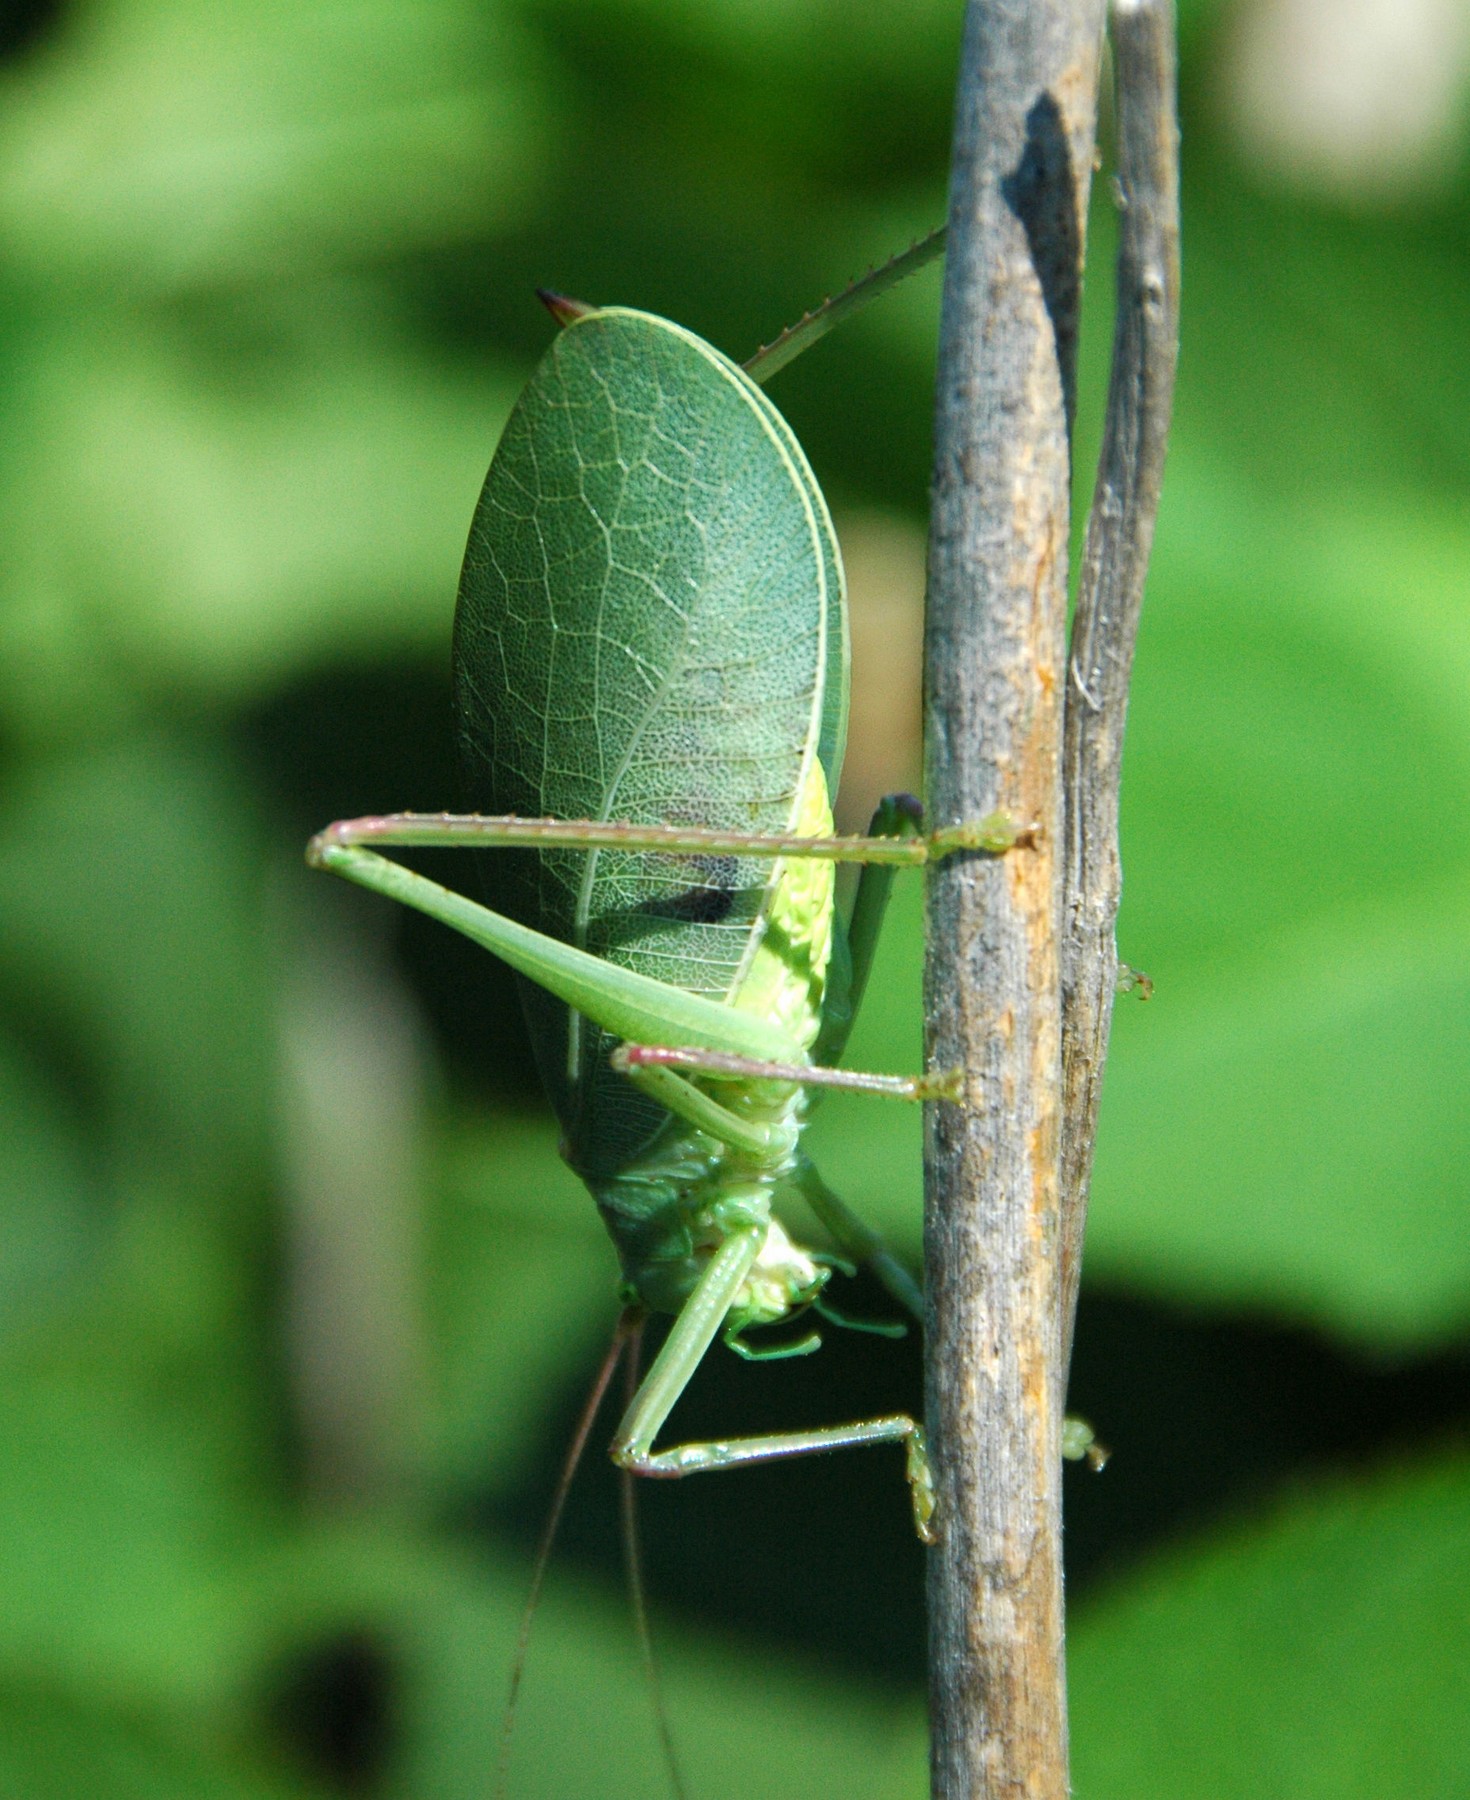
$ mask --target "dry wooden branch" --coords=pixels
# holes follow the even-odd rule
[[[1178,185],[1173,0],[1113,0],[1112,16],[1121,217],[1112,372],[1098,473],[1086,536],[1066,684],[1064,752],[1065,855],[1062,951],[1061,1375],[1070,1361],[1098,1110],[1118,968],[1114,929],[1121,891],[1118,828],[1122,749],[1134,648],[1162,478],[1177,355],[1179,276]]]
[[[942,1531],[930,1561],[932,1770],[937,1800],[1064,1800],[1068,1792],[1061,1605],[1058,1194],[1060,1143],[1061,708],[1064,682],[1071,427],[1083,237],[1093,146],[1103,0],[971,0],[966,18],[957,107],[941,339],[926,649],[926,789],[936,825],[1002,811],[1039,826],[1037,845],[992,862],[955,856],[930,879],[926,1000],[928,1065],[968,1071],[968,1106],[930,1107],[926,1145],[927,1395]]]

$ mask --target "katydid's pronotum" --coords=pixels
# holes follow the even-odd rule
[[[827,507],[798,442],[751,375],[683,327],[627,308],[592,308],[548,298],[563,327],[509,418],[472,523],[454,627],[454,675],[460,742],[477,816],[400,815],[335,824],[312,842],[311,861],[450,924],[517,970],[541,1074],[563,1130],[563,1155],[589,1187],[620,1255],[626,1307],[675,1315],[671,1330],[618,1427],[612,1457],[637,1474],[673,1476],[882,1441],[904,1445],[918,1533],[931,1538],[932,1494],[920,1426],[906,1415],[655,1450],[655,1438],[715,1336],[748,1358],[816,1349],[816,1333],[763,1350],[749,1335],[809,1310],[840,1322],[822,1296],[834,1262],[800,1245],[776,1216],[785,1201],[804,1198],[847,1258],[869,1263],[903,1305],[918,1310],[916,1284],[823,1184],[799,1145],[811,1085],[847,1085],[916,1099],[954,1097],[960,1076],[862,1077],[834,1070],[862,992],[893,867],[959,851],[1004,854],[1023,837],[1022,822],[993,819],[923,833],[916,801],[884,801],[866,839],[830,835],[847,720],[848,638],[841,560]],[[437,885],[369,847],[464,846],[501,853],[480,859],[494,911]],[[852,292],[763,352],[767,374],[853,303]],[[864,864],[848,915],[834,906],[834,862]],[[868,279],[871,292],[939,248],[937,238]]]

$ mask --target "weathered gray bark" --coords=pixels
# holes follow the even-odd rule
[[[1037,827],[1034,845],[997,860],[953,857],[930,878],[926,991],[929,1066],[966,1069],[968,1106],[930,1107],[926,1148],[927,1402],[938,1483],[940,1540],[930,1558],[932,1771],[939,1800],[1065,1800],[1068,1791],[1060,1561],[1059,1192],[1061,1053],[1059,953],[1062,867],[1061,709],[1064,682],[1071,425],[1083,237],[1093,146],[1103,0],[970,0],[958,93],[939,371],[926,654],[926,791],[935,825],[1002,811]]]
[[[970,1108],[931,1108],[927,1154],[928,1399],[942,1531],[930,1568],[933,1791],[938,1800],[1061,1799],[1068,1793],[1059,1531],[1059,1437],[1098,1103],[1116,973],[1118,787],[1127,692],[1172,395],[1179,290],[1172,0],[1113,0],[1123,214],[1113,378],[1070,657],[1062,680],[1076,328],[1102,0],[971,0],[960,79],[939,385],[926,671],[928,791],[935,824],[1002,810],[1037,827],[1034,845],[996,863],[955,859],[931,878],[926,995],[930,1065],[968,1070]]]
[[[1085,544],[1065,694],[1064,781],[1066,824],[1062,956],[1063,1015],[1062,1264],[1062,1372],[1070,1361],[1095,1134],[1118,968],[1114,929],[1121,894],[1118,825],[1123,739],[1135,642],[1162,478],[1177,355],[1179,280],[1178,189],[1173,0],[1114,0],[1111,31],[1117,100],[1118,180],[1121,216],[1113,363],[1101,456]]]

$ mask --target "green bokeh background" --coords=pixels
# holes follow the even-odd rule
[[[304,871],[304,837],[335,815],[457,803],[445,668],[454,583],[469,515],[504,413],[551,328],[530,297],[537,284],[670,314],[738,354],[940,216],[959,0],[893,7],[829,0],[69,0],[0,8],[0,394],[0,757],[0,1793],[102,1799],[488,1795],[528,1551],[571,1415],[613,1318],[612,1257],[536,1103],[510,992],[481,956]],[[1067,1476],[1075,1781],[1083,1800],[1470,1794],[1470,1204],[1470,832],[1470,160],[1462,130],[1398,190],[1283,169],[1240,128],[1231,49],[1267,0],[1191,0],[1182,18],[1187,290],[1177,421],[1136,679],[1125,796],[1124,956],[1155,978],[1153,1003],[1121,1002],[1105,1106],[1074,1395],[1116,1450],[1104,1477]],[[648,1555],[671,1714],[694,1795],[922,1794],[922,1561],[889,1458],[767,1470],[647,1496]],[[614,1488],[600,1460],[585,1473],[533,1641],[511,1778],[517,1798],[664,1791],[617,1567]],[[774,387],[847,528],[903,548],[922,521],[938,289],[931,273],[823,345]],[[916,1350],[857,1338],[774,1368],[712,1358],[686,1402],[689,1427],[723,1431],[916,1403]],[[837,1098],[814,1126],[826,1175],[912,1252],[919,1222],[916,1122]],[[852,1060],[903,1068],[917,1059],[918,904],[906,887]],[[1112,215],[1107,178],[1096,183],[1078,467],[1090,469],[1106,367]],[[872,758],[911,780],[901,742]]]

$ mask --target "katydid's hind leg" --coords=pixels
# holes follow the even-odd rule
[[[907,1415],[892,1415],[835,1427],[693,1443],[655,1452],[652,1444],[725,1319],[758,1254],[767,1226],[754,1223],[734,1231],[714,1254],[620,1423],[612,1448],[614,1462],[644,1476],[671,1478],[880,1442],[903,1443],[916,1529],[924,1542],[932,1542],[933,1486],[921,1426]]]
[[[794,832],[763,833],[693,825],[647,824],[621,820],[571,820],[501,816],[404,813],[337,821],[315,836],[308,847],[308,861],[315,866],[332,866],[332,852],[350,848],[555,848],[656,853],[679,857],[732,854],[761,860],[803,855],[839,862],[917,867],[936,857],[967,851],[998,856],[1031,841],[1031,828],[1000,812],[927,833],[884,828],[869,836],[816,835]]]
[[[399,863],[357,846],[318,842],[316,864],[423,913],[460,932],[617,1038],[660,1045],[688,1045],[759,1058],[796,1055],[797,1047],[781,1024],[606,961],[536,930],[443,887]]]

